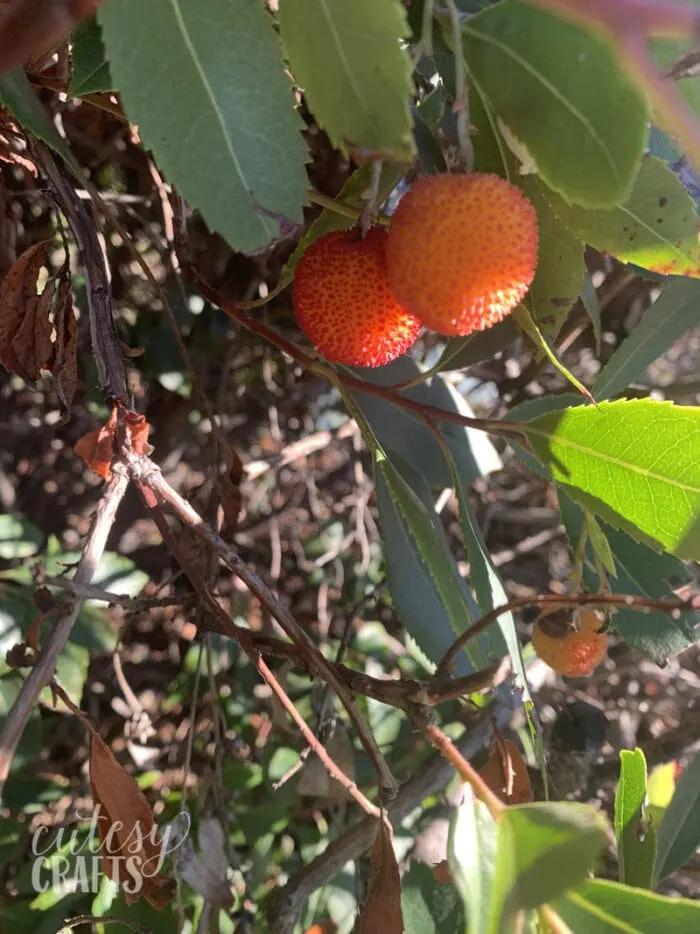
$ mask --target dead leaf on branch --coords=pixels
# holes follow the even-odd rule
[[[59,395],[67,411],[70,407],[77,383],[77,324],[73,308],[71,285],[68,268],[64,267],[59,274],[48,279],[42,292],[37,293],[37,282],[46,257],[46,248],[51,241],[42,241],[27,249],[14,264],[5,277],[0,298],[0,363],[29,383],[36,381],[43,370],[52,373],[57,380]]]
[[[535,800],[526,763],[521,753],[515,744],[508,740],[504,740],[500,733],[495,733],[491,748],[488,762],[478,773],[500,800],[509,805],[523,804]]]
[[[91,735],[90,746],[89,772],[94,804],[100,810],[95,817],[100,840],[100,852],[103,870],[106,876],[124,887],[126,900],[129,904],[144,896],[154,908],[161,910],[170,902],[172,882],[160,874],[163,851],[163,840],[158,837],[158,830],[146,798],[133,777],[126,772],[94,728],[88,723]]]
[[[120,409],[116,405],[111,411],[108,421],[100,428],[88,432],[79,439],[74,446],[74,452],[83,459],[92,470],[108,482],[112,476],[111,465],[116,453],[116,442],[119,412],[123,412],[125,433],[130,442],[132,450],[137,454],[146,455],[151,453],[152,449],[148,442],[150,426],[145,417],[134,412]]]
[[[355,934],[404,934],[404,926],[401,905],[401,880],[393,845],[393,832],[387,822],[381,820],[373,846],[371,856],[372,870],[368,886],[367,895],[356,925]]]

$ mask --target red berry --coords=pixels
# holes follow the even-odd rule
[[[297,265],[293,286],[293,302],[299,325],[314,346],[330,361],[356,366],[374,367],[386,364],[398,357],[413,345],[421,328],[420,321],[399,305],[390,288],[387,273],[385,252],[387,237],[384,227],[373,227],[363,240],[356,229],[327,233],[310,246]]]

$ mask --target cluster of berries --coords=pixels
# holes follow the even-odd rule
[[[423,326],[446,335],[466,335],[495,325],[515,308],[530,287],[537,264],[538,236],[536,211],[529,199],[516,187],[494,174],[438,174],[418,180],[401,200],[388,228],[374,226],[363,238],[357,229],[327,233],[308,249],[297,265],[293,288],[293,301],[299,325],[314,346],[330,361],[371,368],[389,363],[411,347]]]

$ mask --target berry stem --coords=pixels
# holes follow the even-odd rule
[[[324,208],[356,221],[360,221],[364,208],[359,208],[341,201],[336,200],[320,193],[308,188],[307,193],[309,201]],[[378,224],[389,225],[390,218],[380,215],[375,219]]]

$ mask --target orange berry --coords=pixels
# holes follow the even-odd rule
[[[571,626],[559,615],[543,618],[535,624],[532,635],[532,644],[538,656],[555,671],[567,677],[588,677],[598,667],[606,656],[608,640],[606,633],[599,631],[602,625],[601,621],[593,610],[581,609],[578,614],[578,629]]]
[[[469,175],[439,174],[420,178],[402,199],[390,224],[387,251],[387,265],[391,286],[398,300],[430,329],[447,335],[464,335],[491,327],[510,313],[524,297],[533,279],[537,263],[538,240],[537,217],[533,205],[521,190],[494,174],[474,173]]]
[[[297,265],[293,286],[293,302],[299,325],[311,342],[328,360],[355,366],[374,367],[386,364],[403,354],[415,341],[421,328],[420,321],[398,304],[389,286],[385,254],[387,235],[384,228],[374,226],[362,240],[356,229],[327,233],[308,248]]]

